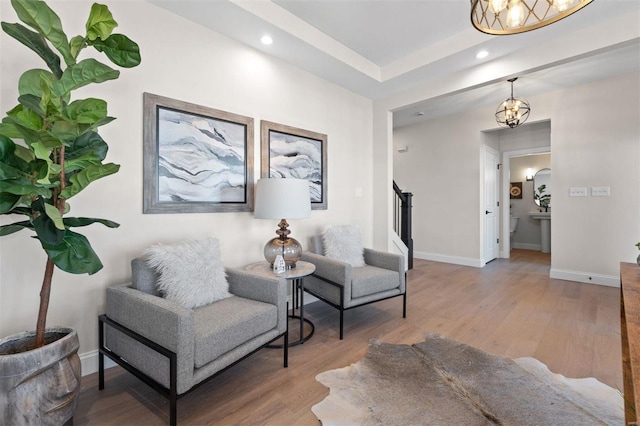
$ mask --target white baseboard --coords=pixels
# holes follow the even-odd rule
[[[418,252],[414,252],[414,257],[420,259],[435,261],[439,262],[448,263],[466,266],[479,267],[483,267],[481,260],[479,259],[441,255],[432,253]]]
[[[99,364],[98,358],[99,350],[94,350],[79,355],[81,363],[81,368],[82,376],[86,376],[98,372],[98,368]],[[105,356],[105,369],[107,369],[118,365],[109,358]]]
[[[512,248],[519,249],[532,250],[537,251],[541,251],[542,247],[541,244],[537,244],[521,243],[515,242],[512,244]]]
[[[574,271],[555,269],[550,269],[550,278],[559,279],[601,285],[613,287],[620,287],[620,278],[616,276],[593,274],[585,272]]]
[[[82,376],[89,375],[98,372],[99,363],[98,358],[99,352],[97,349],[79,355],[81,363],[81,368]],[[304,299],[304,306],[319,300],[315,297],[305,292]],[[105,370],[118,365],[109,358],[105,356]],[[292,297],[289,294],[287,301],[290,307],[293,305]]]

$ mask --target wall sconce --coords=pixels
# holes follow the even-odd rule
[[[531,168],[528,168],[526,174],[526,181],[532,181],[533,179],[533,173]]]

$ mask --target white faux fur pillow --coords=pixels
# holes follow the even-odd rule
[[[221,257],[219,242],[215,237],[199,240],[193,240],[172,244],[160,244],[152,246],[145,251],[146,262],[159,273],[158,288],[165,298],[189,308],[196,308],[230,296],[229,287]]]
[[[361,267],[365,265],[364,258],[364,251],[359,227],[354,225],[346,225],[340,226],[336,225],[329,228],[322,235],[325,256],[351,264],[354,267]]]

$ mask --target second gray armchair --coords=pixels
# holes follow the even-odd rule
[[[349,263],[324,256],[323,238],[319,235],[310,238],[310,250],[303,253],[302,260],[313,263],[316,267],[315,273],[305,279],[305,291],[339,310],[340,320],[339,328],[340,340],[344,337],[344,311],[360,306],[399,296],[403,297],[403,317],[406,318],[406,277],[405,264],[403,256],[364,248],[364,266],[354,267]]]

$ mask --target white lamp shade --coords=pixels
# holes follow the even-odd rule
[[[280,178],[264,178],[258,180],[256,188],[256,195],[254,213],[254,218],[265,219],[296,219],[309,217],[311,212],[311,208],[309,186],[309,181],[302,179]]]

